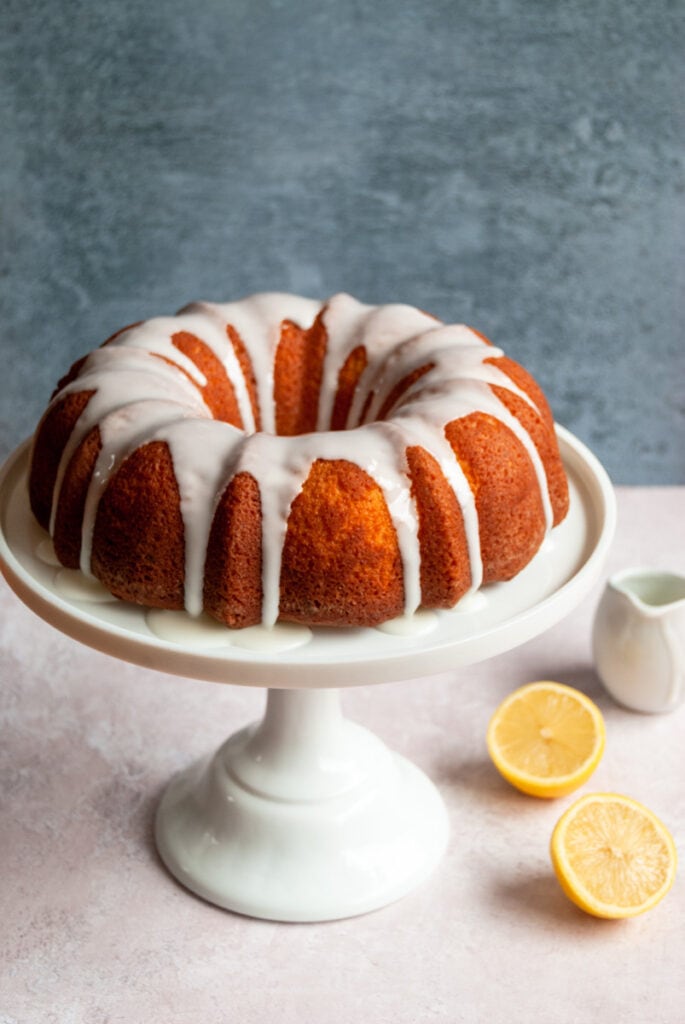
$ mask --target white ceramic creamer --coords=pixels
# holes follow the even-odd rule
[[[608,581],[595,617],[593,636],[593,651],[596,669],[608,692],[621,704],[633,710],[649,713],[669,712],[676,708],[685,696],[685,576],[658,570],[628,569],[613,575]]]

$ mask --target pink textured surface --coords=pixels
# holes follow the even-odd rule
[[[544,1022],[619,1020],[624,1024],[674,1024],[681,1021],[684,998],[685,888],[681,876],[662,906],[633,922],[600,922],[585,916],[565,900],[552,874],[547,849],[552,826],[574,796],[547,804],[518,794],[499,778],[487,757],[484,737],[489,715],[507,692],[526,681],[549,677],[578,686],[598,701],[607,721],[607,751],[596,773],[581,792],[614,789],[647,803],[669,825],[681,851],[685,850],[685,708],[664,717],[645,717],[622,710],[603,694],[590,663],[590,627],[599,591],[563,623],[521,648],[460,672],[411,682],[350,690],[344,694],[344,710],[422,767],[437,782],[451,814],[451,840],[447,856],[430,881],[403,901],[365,917],[323,925],[284,925],[246,919],[214,908],[182,890],[160,865],[151,838],[156,803],[169,776],[262,712],[260,692],[178,679],[117,662],[66,639],[28,612],[2,583],[0,617],[0,1024],[156,1021],[168,1024],[241,1022],[406,1024],[435,1021]],[[619,528],[606,573],[628,565],[647,564],[684,570],[685,488],[619,489]]]

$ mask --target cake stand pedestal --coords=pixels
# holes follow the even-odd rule
[[[45,536],[33,523],[26,494],[27,444],[11,455],[0,476],[0,565],[11,587],[32,610],[71,637],[114,656],[148,667],[202,679],[266,687],[269,695],[263,720],[232,735],[216,754],[189,768],[169,783],[157,813],[156,836],[159,853],[172,874],[188,888],[217,905],[252,916],[284,921],[319,921],[351,916],[381,907],[415,888],[438,863],[447,841],[447,814],[436,788],[417,767],[389,750],[374,734],[342,717],[337,688],[454,670],[515,647],[558,622],[585,597],[599,575],[615,528],[615,501],[610,482],[594,456],[568,432],[559,428],[560,445],[571,488],[571,511],[527,569],[508,585],[494,585],[451,612],[427,613],[397,624],[398,635],[376,629],[294,631],[278,626],[273,632],[219,630],[211,623],[205,638],[173,633],[176,613],[169,613],[163,639],[155,625],[160,616],[80,587],[73,574],[45,562]]]
[[[337,689],[269,690],[263,720],[234,734],[209,761],[201,762],[172,781],[161,802],[156,821],[157,848],[170,871],[190,889],[217,904],[249,915],[288,921],[329,920],[361,913],[388,904],[413,888],[435,867],[447,843],[447,813],[435,786],[414,765],[388,749],[372,732],[342,717]]]

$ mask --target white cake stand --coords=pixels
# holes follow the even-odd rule
[[[264,719],[232,735],[219,751],[171,781],[160,804],[156,826],[157,846],[166,866],[185,886],[215,904],[244,914],[283,921],[323,921],[360,914],[390,903],[418,885],[439,861],[447,841],[447,816],[441,797],[426,776],[404,758],[388,750],[374,734],[342,717],[337,687],[404,679],[456,669],[515,647],[557,623],[583,599],[599,575],[615,526],[615,500],[609,478],[594,456],[570,433],[559,427],[560,446],[571,486],[571,510],[527,569],[509,584],[490,586],[457,611],[424,614],[397,625],[398,635],[376,629],[308,630],[289,629],[229,631],[210,623],[199,638],[187,636],[179,613],[152,613],[73,585],[75,575],[45,562],[45,534],[36,526],[29,510],[26,484],[28,445],[23,445],[7,461],[0,476],[0,564],[11,587],[32,610],[64,633],[105,653],[150,668],[199,679],[268,687]],[[170,640],[158,636],[160,621]]]

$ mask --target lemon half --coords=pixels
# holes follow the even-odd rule
[[[605,728],[601,712],[588,697],[571,687],[556,682],[542,681],[526,685],[512,692],[495,711],[487,730],[487,744],[490,755],[499,772],[514,786],[523,792],[537,797],[552,798],[571,793],[588,779],[601,759],[605,744]]]
[[[592,915],[603,918],[621,918],[638,915],[656,905],[669,890],[675,878],[677,857],[674,841],[666,826],[648,809],[633,799],[616,794],[596,793],[581,797],[562,816],[556,826],[551,838],[551,856],[555,872],[564,892],[579,907]]]

